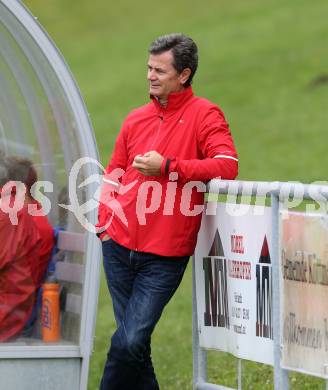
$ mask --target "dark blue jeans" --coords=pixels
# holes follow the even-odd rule
[[[100,386],[100,390],[158,390],[159,386],[154,371],[151,358],[151,350],[150,343],[153,330],[160,317],[165,306],[169,301],[180,284],[189,259],[189,257],[164,257],[148,253],[132,251],[122,246],[111,239],[103,243],[104,267],[108,286],[112,299],[117,328],[111,339],[111,345],[108,352],[103,375]]]

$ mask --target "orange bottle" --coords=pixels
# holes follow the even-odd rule
[[[43,341],[48,342],[54,342],[59,341],[60,337],[60,318],[59,295],[59,283],[44,283],[42,287],[43,288],[42,299],[42,304],[41,327],[41,332]]]

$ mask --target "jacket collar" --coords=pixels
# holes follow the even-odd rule
[[[158,102],[157,98],[152,95],[149,96],[152,100],[158,112],[169,113],[173,112],[177,110],[188,100],[193,96],[193,91],[191,86],[186,87],[183,91],[172,93],[168,96],[168,101],[166,107],[164,107]]]

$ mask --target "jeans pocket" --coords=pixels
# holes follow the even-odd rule
[[[104,256],[108,256],[110,251],[111,251],[112,240],[111,238],[105,241],[101,241],[102,245],[102,251]]]

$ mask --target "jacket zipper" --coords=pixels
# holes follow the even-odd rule
[[[153,139],[152,143],[149,149],[149,151],[151,151],[154,145],[157,140],[164,118],[164,115],[162,111],[161,114],[159,116],[160,122],[155,135]],[[135,234],[135,251],[138,251],[138,217],[137,220]],[[142,180],[142,182],[146,181],[146,176],[144,176]]]
[[[149,149],[149,151],[151,151],[154,145],[157,140],[158,136],[160,132],[161,127],[164,119],[164,115],[162,111],[161,114],[159,116],[160,122],[155,135],[153,139],[152,143]]]

